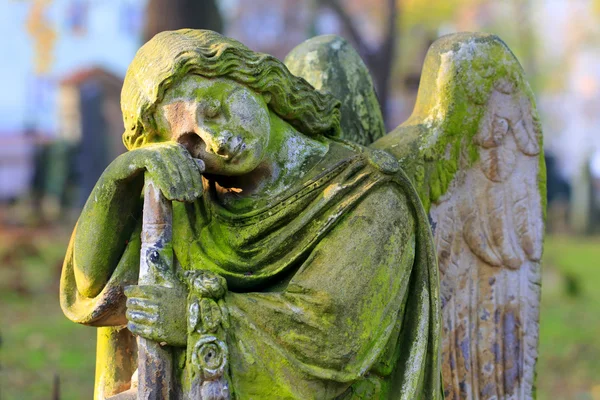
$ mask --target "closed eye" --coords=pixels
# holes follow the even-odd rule
[[[205,103],[204,110],[204,118],[209,119],[214,119],[220,116],[221,115],[221,111],[222,105],[220,101],[216,99],[212,99]]]
[[[209,119],[213,119],[218,117],[221,113],[220,107],[211,105],[212,106],[208,106],[205,111],[205,118]]]

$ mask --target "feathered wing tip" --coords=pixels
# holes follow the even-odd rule
[[[334,35],[322,35],[310,39],[297,46],[286,57],[284,62],[292,74],[304,79],[320,92],[331,94],[341,102],[341,138],[366,146],[385,135],[385,128],[383,118],[370,74],[366,66],[354,48],[341,37]]]
[[[372,146],[393,153],[411,177],[430,216],[439,263],[443,318],[443,376],[447,399],[529,399],[533,397],[534,371],[537,355],[540,288],[540,260],[542,251],[545,199],[545,173],[542,150],[542,134],[533,96],[518,61],[503,42],[494,35],[463,33],[442,37],[432,45],[426,58],[416,106],[409,120]]]

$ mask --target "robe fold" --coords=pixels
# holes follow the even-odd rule
[[[178,263],[183,270],[203,269],[217,273],[226,278],[229,290],[224,299],[229,321],[226,336],[232,397],[240,399],[441,399],[440,364],[440,318],[437,266],[427,219],[417,195],[410,182],[391,156],[346,143],[331,141],[329,152],[286,193],[258,204],[250,211],[235,214],[219,204],[213,185],[209,183],[202,199],[192,204],[175,203],[173,207],[173,246]],[[61,280],[61,304],[66,315],[74,321],[95,326],[125,325],[123,286],[135,283],[139,266],[139,229],[133,235],[120,261],[100,294],[93,298],[83,297],[77,290],[72,244],[68,251]],[[135,368],[135,352],[126,328],[105,327],[110,334],[99,334],[99,349],[96,378],[96,396],[106,396],[123,389]],[[114,358],[129,357],[122,367],[114,367]],[[186,368],[184,359],[176,368]]]

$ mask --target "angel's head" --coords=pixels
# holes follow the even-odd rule
[[[277,117],[291,125],[302,134],[313,137],[320,135],[334,136],[338,134],[340,122],[339,101],[329,95],[318,92],[304,80],[291,74],[282,62],[269,55],[252,51],[239,42],[211,31],[186,29],[160,33],[139,49],[127,72],[122,92],[121,103],[125,127],[123,138],[125,146],[130,150],[148,143],[166,140],[178,140],[183,142],[198,141],[192,136],[198,127],[188,126],[188,132],[170,132],[170,125],[164,122],[169,116],[164,104],[179,99],[184,99],[188,110],[213,120],[212,137],[199,137],[206,152],[224,156],[218,152],[239,151],[256,145],[255,152],[260,152],[269,136],[269,115]],[[171,117],[179,112],[180,118],[183,105],[171,107]],[[233,110],[239,113],[234,116],[238,124],[225,121]],[[232,157],[236,154],[226,154],[223,158]],[[217,114],[224,117],[219,121]]]

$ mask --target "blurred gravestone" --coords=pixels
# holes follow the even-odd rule
[[[594,200],[593,181],[590,167],[589,156],[580,168],[578,173],[573,180],[572,187],[572,196],[570,206],[570,217],[571,227],[574,233],[579,234],[591,234],[593,230],[594,208]]]
[[[146,21],[143,33],[143,41],[146,42],[159,32],[184,28],[197,28],[208,29],[219,32],[223,31],[223,24],[220,12],[217,6],[217,0],[149,0],[146,9]]]
[[[557,159],[553,154],[546,153],[545,158],[547,177],[547,223],[546,228],[547,232],[562,234],[570,232],[569,221],[568,223],[569,206],[571,199],[571,184],[561,175]]]
[[[122,79],[101,68],[92,68],[75,72],[61,81],[59,94],[60,116],[59,140],[54,144],[55,150],[48,177],[48,182],[55,182],[55,188],[50,192],[63,199],[70,183],[77,184],[77,192],[71,202],[73,206],[81,207],[89,195],[95,183],[108,164],[117,156],[125,151],[121,138],[124,128],[120,113],[120,93],[122,85]]]
[[[595,151],[590,158],[589,165],[591,190],[591,216],[590,220],[592,233],[598,233],[600,230],[600,151]]]

